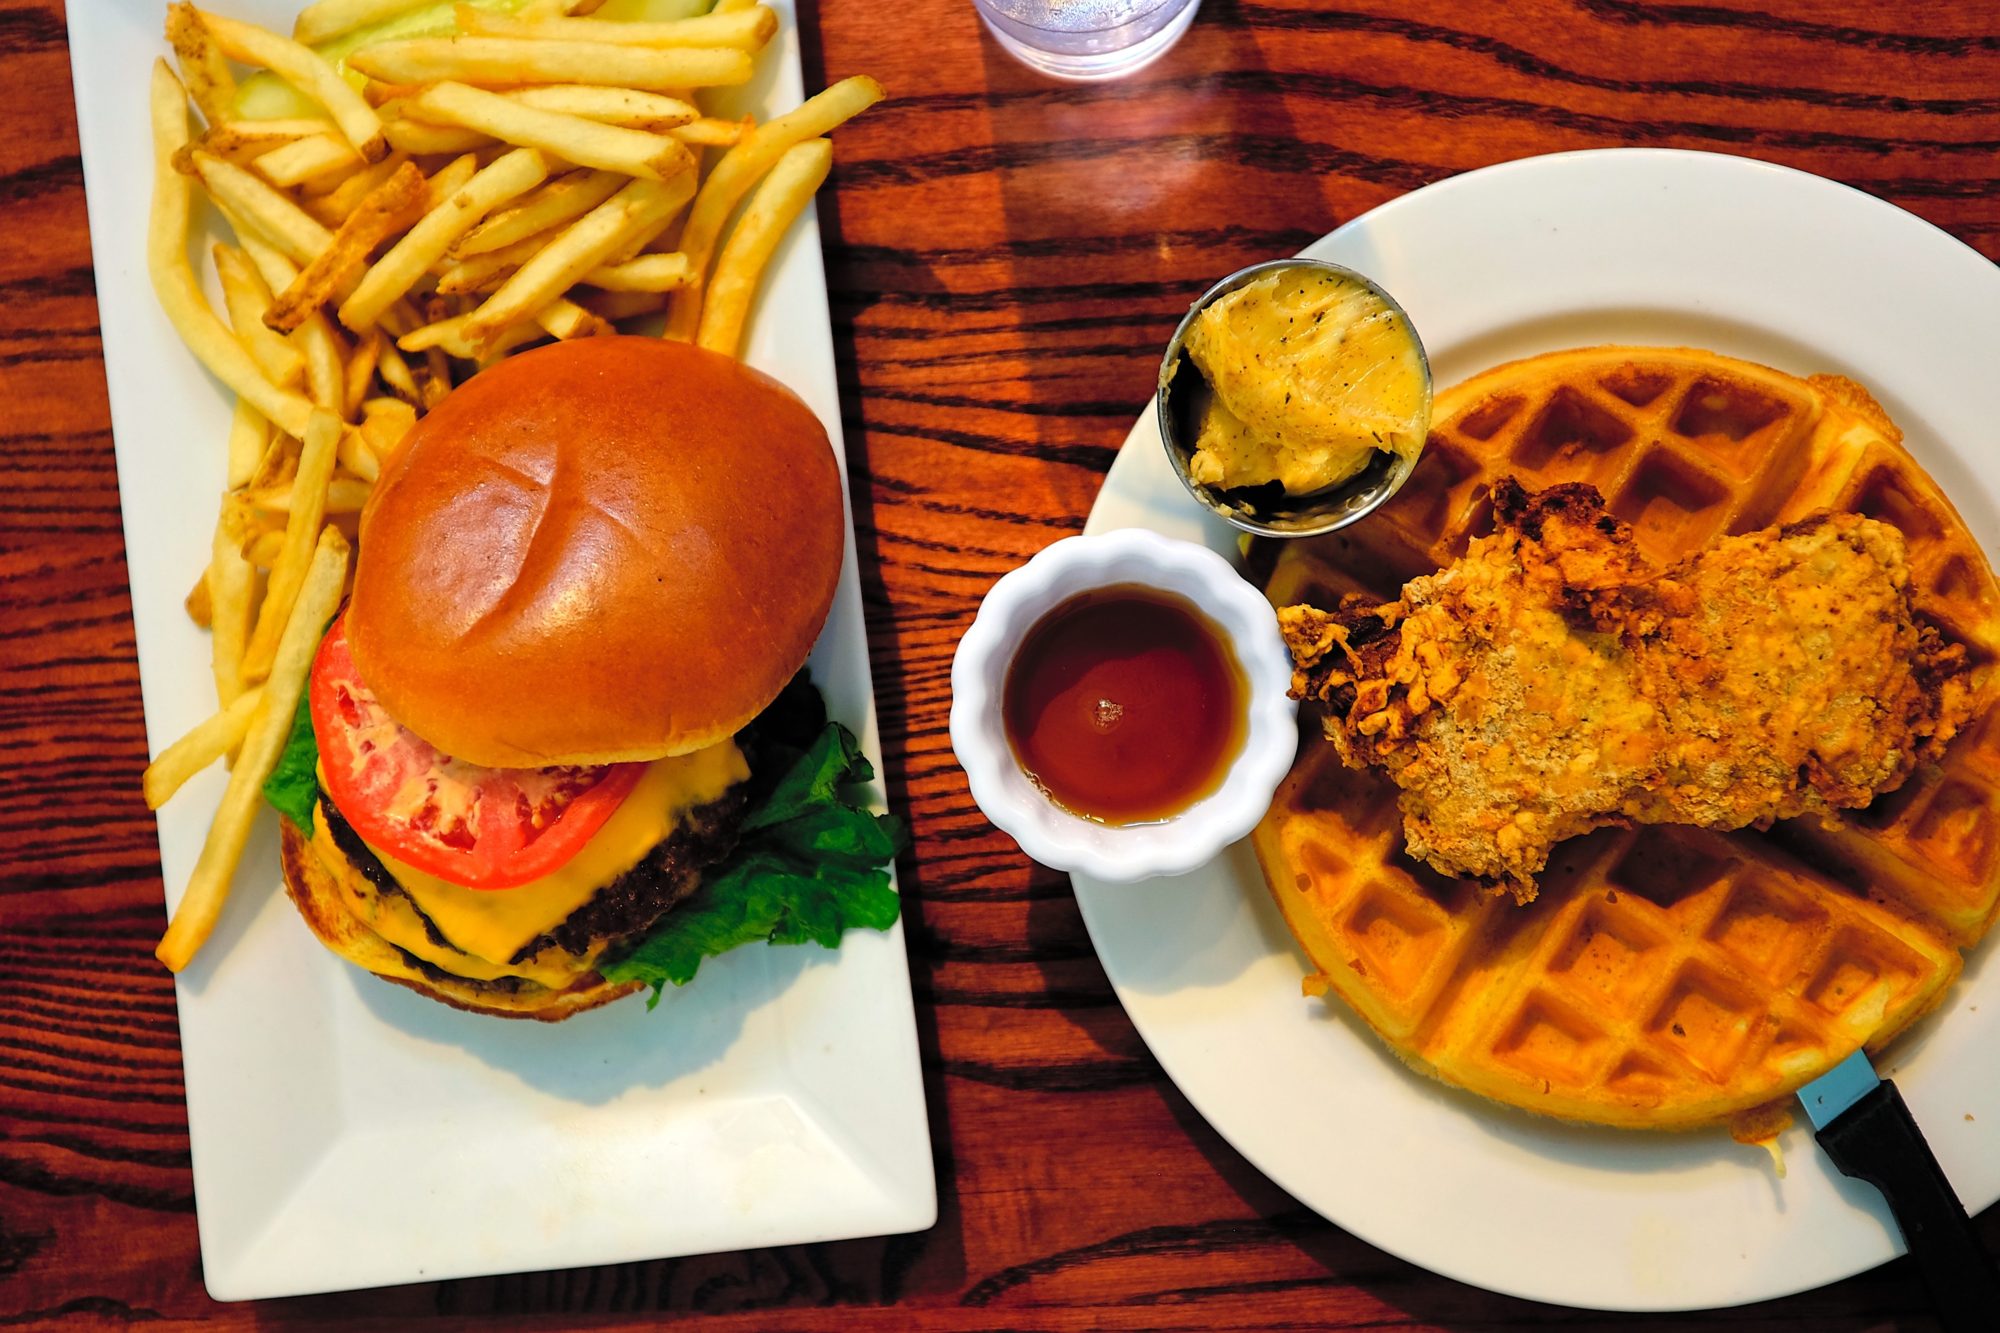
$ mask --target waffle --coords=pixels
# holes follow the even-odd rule
[[[1438,397],[1424,458],[1401,493],[1368,521],[1328,538],[1280,544],[1265,587],[1273,603],[1331,606],[1349,592],[1390,601],[1406,579],[1447,565],[1493,526],[1489,487],[1510,474],[1532,490],[1571,480],[1595,484],[1653,564],[1666,565],[1712,541],[1833,507],[1888,521],[1906,536],[1916,608],[1969,650],[1977,683],[1978,712],[1941,760],[1861,811],[1729,833],[1674,826],[1604,829],[1556,848],[1534,903],[1519,907],[1480,882],[1445,879],[1406,854],[1396,791],[1380,774],[1348,770],[1309,717],[1298,760],[1253,839],[1269,885],[1316,970],[1307,992],[1338,995],[1416,1069],[1502,1102],[1572,1121],[1678,1130],[1751,1117],[1862,1046],[1874,1052],[1940,1002],[2000,903],[2000,711],[1993,707],[2000,643],[2000,594],[1985,556],[1946,497],[1903,448],[1898,430],[1862,388],[1837,377],[1800,378],[1702,351],[1609,347],[1555,353],[1495,368]]]

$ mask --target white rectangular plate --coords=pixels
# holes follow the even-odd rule
[[[466,1015],[376,979],[327,954],[300,923],[281,890],[270,820],[251,845],[219,931],[177,986],[204,1279],[216,1299],[233,1300],[914,1231],[936,1221],[936,1197],[902,929],[850,933],[841,949],[748,947],[706,964],[696,982],[649,1013],[637,998],[551,1026]],[[154,302],[143,260],[150,186],[147,74],[163,43],[164,0],[69,0],[69,32],[149,744],[154,753],[214,708],[206,636],[186,618],[181,600],[205,561],[222,471],[230,399],[185,350]],[[752,326],[745,359],[789,384],[816,410],[840,452],[840,419],[817,223],[809,211],[775,258]],[[856,730],[878,771],[881,765],[851,522],[841,585],[811,664],[832,712]],[[220,771],[201,775],[159,815],[168,903],[179,900],[224,783]],[[799,49],[789,0],[774,0],[784,25],[747,104],[782,111],[801,100]],[[227,10],[288,32],[294,8],[279,0],[239,0]]]

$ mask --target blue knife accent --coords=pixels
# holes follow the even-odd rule
[[[1821,1130],[1881,1082],[1864,1051],[1857,1049],[1833,1068],[1801,1089],[1799,1097],[1815,1129]]]
[[[1864,1052],[1857,1050],[1826,1074],[1803,1087],[1798,1095],[1815,1128],[1817,1141],[1841,1173],[1875,1185],[1883,1194],[1927,1287],[1946,1333],[1989,1333],[2000,1328],[2000,1275],[1893,1082],[1878,1079]]]

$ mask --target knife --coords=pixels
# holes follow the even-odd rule
[[[1842,1174],[1873,1184],[1882,1193],[1925,1282],[1943,1327],[1950,1333],[1987,1333],[2000,1327],[2000,1274],[1893,1082],[1879,1079],[1864,1051],[1858,1049],[1825,1074],[1804,1086],[1798,1095],[1814,1127],[1816,1140]]]

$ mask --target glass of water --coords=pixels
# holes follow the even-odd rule
[[[1201,0],[973,0],[974,6],[999,44],[1013,56],[1042,73],[1071,80],[1097,80],[1123,76],[1151,62],[1172,46],[1192,22]]]

